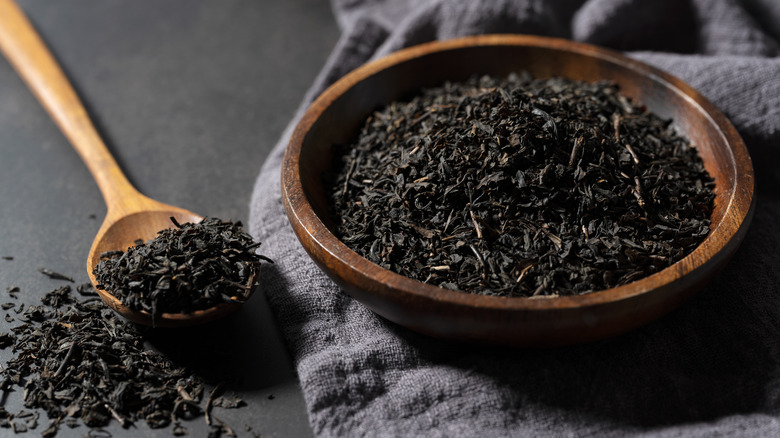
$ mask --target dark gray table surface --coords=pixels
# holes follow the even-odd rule
[[[107,2],[92,0],[18,0],[65,70],[105,140],[129,178],[139,190],[152,198],[210,216],[246,221],[253,182],[267,153],[276,141],[338,38],[338,31],[327,0],[167,0],[130,0]],[[44,293],[64,284],[39,274],[39,266],[73,276],[77,283],[86,282],[85,258],[106,211],[103,200],[87,169],[9,64],[0,58],[0,254],[14,260],[0,259],[0,302],[9,301],[7,287],[20,287],[19,302],[35,305]],[[186,334],[207,352],[212,349],[228,359],[240,375],[241,385],[233,389],[248,402],[245,408],[220,411],[220,417],[244,437],[246,425],[265,436],[311,436],[299,382],[261,291],[233,318]],[[115,422],[107,430],[114,436],[171,436],[171,429],[151,430],[142,421],[125,431]],[[203,418],[185,423],[192,436],[206,436]],[[21,390],[5,398],[5,407],[13,413],[21,408]],[[89,430],[83,426],[75,429],[62,428],[58,436],[84,436]],[[35,436],[49,423],[43,414]],[[0,318],[0,333],[13,325]],[[2,364],[11,356],[9,350],[0,351]]]

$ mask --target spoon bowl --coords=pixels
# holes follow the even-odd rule
[[[91,247],[87,260],[87,270],[90,280],[100,296],[111,308],[127,319],[140,324],[162,327],[186,326],[204,323],[220,318],[237,309],[248,296],[239,301],[219,304],[209,308],[188,313],[165,313],[153,316],[145,311],[137,311],[124,306],[119,299],[99,287],[93,272],[103,252],[115,250],[126,251],[137,240],[147,241],[155,237],[159,231],[173,227],[171,216],[182,224],[189,222],[198,223],[204,218],[187,210],[155,201],[138,192],[129,182],[99,136],[77,95],[57,63],[20,8],[11,0],[0,0],[0,49],[45,108],[77,151],[95,179],[107,205],[106,217]]]
[[[93,285],[98,286],[93,270],[100,261],[102,252],[115,250],[125,250],[134,245],[136,240],[148,241],[156,236],[159,231],[171,227],[171,217],[181,224],[188,222],[196,223],[202,221],[202,217],[186,210],[154,201],[148,198],[140,200],[148,205],[147,209],[114,217],[108,216],[99,230],[91,248],[87,260],[87,272]],[[210,308],[189,313],[163,313],[152,318],[151,313],[135,311],[123,305],[120,300],[103,289],[96,287],[96,291],[109,306],[128,320],[145,325],[160,327],[187,326],[205,323],[222,317],[240,307],[240,302],[224,303]]]

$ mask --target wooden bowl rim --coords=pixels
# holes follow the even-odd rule
[[[289,220],[298,233],[305,232],[309,240],[328,253],[335,260],[326,262],[328,266],[341,264],[358,275],[376,283],[369,293],[383,295],[403,293],[418,299],[488,310],[535,311],[582,308],[616,303],[665,287],[704,267],[711,259],[731,245],[739,244],[751,219],[755,204],[753,166],[746,147],[737,131],[725,115],[690,85],[666,72],[611,50],[588,44],[557,38],[515,34],[488,34],[425,43],[403,49],[363,65],[344,76],[319,95],[302,116],[292,134],[283,158],[281,177],[282,195]],[[354,252],[332,233],[315,212],[306,196],[300,177],[300,153],[308,132],[326,109],[356,84],[385,69],[434,53],[481,46],[524,46],[566,52],[591,57],[613,64],[656,82],[680,96],[689,105],[705,115],[717,129],[731,156],[728,166],[734,177],[733,191],[721,194],[728,197],[723,216],[700,245],[683,259],[656,273],[625,285],[579,295],[548,297],[505,297],[480,295],[445,289],[409,278],[385,269]],[[291,193],[301,193],[300,198],[292,199]],[[669,279],[665,277],[673,270],[675,274]],[[311,248],[304,248],[314,257]]]

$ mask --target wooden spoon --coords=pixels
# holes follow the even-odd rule
[[[154,237],[160,230],[172,227],[171,216],[181,223],[202,221],[202,217],[185,209],[161,203],[143,195],[131,185],[99,136],[77,95],[57,63],[20,8],[11,0],[0,0],[0,49],[18,72],[57,124],[86,164],[101,191],[107,206],[107,215],[91,247],[87,260],[87,271],[90,279],[102,299],[119,314],[136,323],[157,326],[182,326],[198,324],[216,319],[238,308],[239,303],[224,303],[211,308],[188,313],[164,313],[153,318],[150,313],[129,309],[118,299],[106,291],[98,288],[93,269],[100,260],[100,253],[111,250],[127,250],[137,239],[148,240]]]

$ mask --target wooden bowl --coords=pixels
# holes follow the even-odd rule
[[[400,325],[431,336],[457,340],[527,346],[549,346],[585,342],[622,333],[653,320],[675,308],[711,280],[733,254],[745,235],[754,208],[754,177],[751,161],[743,141],[726,117],[693,88],[669,74],[609,50],[565,40],[515,35],[485,35],[419,45],[390,55],[354,70],[325,91],[308,109],[294,131],[284,157],[282,172],[282,194],[289,221],[308,254],[343,290],[380,315]],[[660,272],[626,285],[582,295],[540,299],[484,296],[448,290],[413,280],[382,268],[349,249],[332,232],[322,177],[332,163],[332,145],[351,141],[368,115],[374,110],[421,88],[439,85],[446,80],[463,80],[474,74],[504,75],[524,69],[536,77],[561,76],[584,81],[609,80],[617,82],[624,94],[635,99],[660,116],[674,119],[674,127],[698,146],[699,153],[717,188],[710,233],[703,243],[688,256]]]

